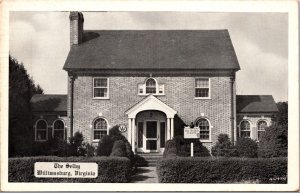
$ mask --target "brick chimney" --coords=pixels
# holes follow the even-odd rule
[[[69,18],[70,20],[70,44],[71,46],[76,45],[78,45],[82,43],[83,37],[83,25],[84,21],[83,14],[81,12],[77,12],[77,11],[75,12],[70,12]]]

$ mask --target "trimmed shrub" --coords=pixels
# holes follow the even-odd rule
[[[288,140],[287,131],[287,126],[279,125],[273,125],[275,126],[268,127],[262,135],[262,136],[258,144],[258,156],[261,157],[286,157],[287,155]]]
[[[158,161],[157,166],[157,171],[159,182],[166,183],[242,183],[254,183],[287,183],[287,159],[285,158],[231,158],[217,158],[215,157],[211,158],[197,157],[199,158],[183,157],[177,157],[175,158],[164,158]]]
[[[169,157],[176,157],[177,153],[176,143],[175,140],[169,140],[167,141],[166,142],[165,149],[163,153],[163,156],[164,158]]]
[[[127,156],[126,152],[126,148],[125,143],[121,140],[117,140],[119,141],[115,141],[113,145],[112,152],[110,155],[110,156],[121,157],[125,157]]]
[[[190,146],[193,141],[194,145],[194,157],[201,157],[210,156],[210,154],[206,147],[205,148],[199,140],[200,139],[184,139],[183,136],[176,136],[171,140],[168,141],[172,141],[174,142],[169,142],[170,147],[168,147],[168,143],[167,141],[165,150],[164,154],[164,157],[174,156],[174,154],[177,156],[186,157],[190,156]],[[174,148],[175,145],[175,150]],[[170,154],[172,155],[167,155]]]
[[[70,155],[77,156],[84,156],[85,154],[84,150],[83,152],[82,144],[84,139],[83,140],[83,136],[82,133],[78,132],[74,133],[74,136],[69,137],[69,141],[70,149],[69,147]]]
[[[99,141],[97,149],[97,155],[100,156],[109,156],[111,154],[114,141],[110,135],[104,135],[100,141]]]
[[[131,165],[130,160],[126,158],[114,157],[92,157],[88,158],[84,157],[65,157],[45,156],[40,157],[34,157],[12,158],[9,159],[8,172],[8,178],[9,182],[69,182],[100,183],[124,183],[130,181],[131,171]],[[98,164],[98,178],[36,178],[34,175],[34,162],[93,162]]]
[[[227,134],[219,134],[218,136],[218,140],[214,146],[213,146],[211,151],[213,156],[220,156],[229,157],[233,157],[237,156],[237,152],[233,145],[232,144]]]
[[[236,148],[238,156],[240,157],[244,157],[253,158],[257,157],[257,150],[258,148],[257,143],[253,140],[249,138],[238,138],[236,142],[235,148]]]

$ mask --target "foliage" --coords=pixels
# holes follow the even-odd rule
[[[176,158],[164,158],[158,161],[157,167],[157,171],[159,182],[166,183],[236,183],[240,182],[271,183],[287,183],[287,158],[224,158],[218,158],[214,157],[210,158],[198,157],[199,158],[183,157],[178,157]]]
[[[34,157],[12,158],[9,159],[8,168],[8,178],[9,182],[66,182],[70,182],[101,183],[124,183],[129,181],[131,174],[131,165],[130,160],[126,158],[114,157],[66,157],[44,156],[39,157]],[[34,162],[93,162],[98,164],[98,178],[68,178],[64,179],[60,178],[36,178],[34,175]]]
[[[164,158],[169,157],[176,157],[177,153],[176,143],[175,140],[167,140],[166,142],[165,149],[163,153],[163,156]]]
[[[229,157],[233,157],[237,156],[237,152],[230,140],[227,134],[219,134],[218,136],[218,140],[214,146],[213,146],[211,151],[213,156],[220,156]]]
[[[113,145],[112,152],[110,155],[110,156],[121,157],[125,157],[127,156],[126,151],[126,147],[125,143],[121,140],[116,140],[118,141],[115,141]]]
[[[128,141],[126,137],[122,135],[122,134],[119,130],[119,125],[114,125],[109,131],[109,135],[107,135],[103,136],[101,140],[100,139],[99,144],[97,148],[97,155],[103,156],[107,156],[111,155],[113,147],[115,141],[119,141],[119,140],[123,141],[125,145],[125,149],[126,153],[125,157],[129,158],[134,165],[135,160],[131,145]]]
[[[288,139],[287,126],[281,125],[273,125],[269,127],[268,127],[261,137],[258,148],[258,156],[261,157],[279,157],[283,156],[286,157],[287,155]]]
[[[30,102],[31,97],[35,94],[41,94],[44,92],[39,85],[35,85],[33,80],[28,74],[23,64],[18,62],[15,58],[9,56],[9,156],[15,156],[19,155],[26,154],[24,146],[28,145],[33,142],[33,138],[28,137],[28,133],[33,133],[31,120],[32,116],[32,112]]]
[[[110,135],[104,135],[101,140],[100,139],[98,144],[97,151],[97,155],[100,156],[109,156],[111,154],[114,141]]]
[[[286,126],[286,130],[287,129],[288,123],[288,102],[279,102],[276,104],[278,109],[278,113],[274,114],[273,117],[272,121],[277,125],[282,125]]]
[[[242,137],[237,139],[235,147],[237,151],[238,156],[240,157],[244,157],[253,158],[257,157],[257,151],[258,147],[256,142],[253,140],[249,138]]]
[[[200,139],[184,139],[183,136],[175,136],[172,140],[168,140],[166,146],[164,154],[164,157],[174,156],[175,153],[177,157],[178,156],[185,157],[190,156],[190,151],[191,147],[190,146],[192,142],[194,145],[194,155],[195,157],[199,157],[210,156],[209,152],[202,144],[199,140]]]

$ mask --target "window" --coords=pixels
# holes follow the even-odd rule
[[[139,84],[138,87],[138,94],[141,95],[147,95],[151,94],[156,95],[164,95],[164,84],[158,84],[156,80],[153,78],[148,78],[145,82],[144,84]]]
[[[210,125],[207,119],[203,118],[199,118],[201,119],[197,120],[195,125],[197,126],[195,127],[199,127],[200,131],[200,140],[210,140]]]
[[[257,130],[258,134],[257,132],[258,136],[258,140],[259,140],[262,134],[265,130],[265,129],[267,126],[267,122],[263,120],[262,120],[258,122],[257,127],[258,129]]]
[[[99,140],[105,135],[107,135],[107,126],[108,128],[106,120],[102,118],[99,118],[94,121],[93,133],[94,131],[94,140]]]
[[[195,81],[195,97],[198,98],[209,98],[210,96],[210,82],[209,78],[197,78]]]
[[[44,120],[38,120],[36,124],[36,128],[35,139],[37,141],[46,141],[48,137],[48,129],[47,122]]]
[[[94,78],[93,81],[93,98],[100,99],[108,99],[109,97],[108,98],[109,94],[108,96],[109,91],[108,87],[109,83],[108,78]]]
[[[152,94],[154,93],[155,95],[156,91],[156,82],[153,78],[149,78],[146,82],[146,94]]]
[[[56,120],[53,125],[53,138],[65,139],[65,126],[63,121],[61,120]]]
[[[242,121],[240,124],[240,137],[251,137],[251,134],[250,125],[249,121]]]

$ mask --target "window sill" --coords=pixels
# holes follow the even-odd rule
[[[93,140],[92,143],[97,143],[101,140]]]
[[[109,100],[109,97],[102,97],[104,98],[100,97],[94,97],[91,99],[96,100]]]
[[[194,97],[195,100],[211,100],[211,97]]]
[[[156,96],[165,96],[165,94],[163,93],[159,94],[138,94],[138,96],[147,96],[151,95]]]
[[[35,140],[35,142],[45,142],[49,140],[47,140]]]
[[[200,140],[201,143],[212,143],[212,141],[210,140]]]

